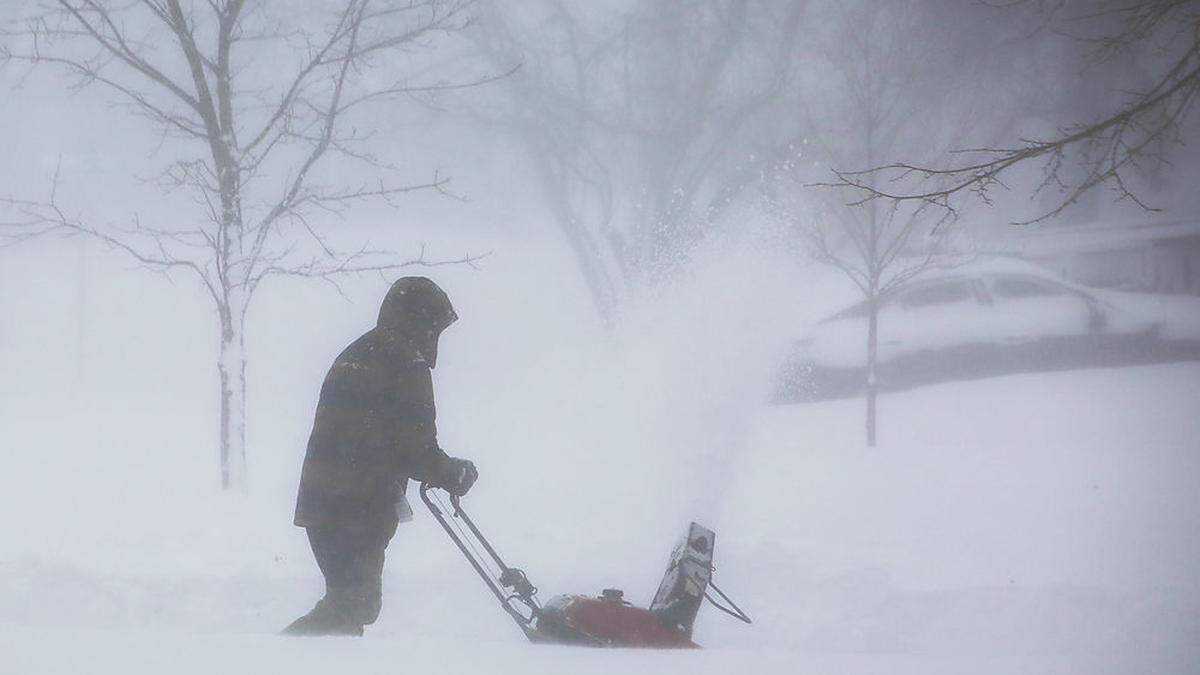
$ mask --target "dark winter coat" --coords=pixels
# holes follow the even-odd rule
[[[456,318],[441,290],[426,280],[444,302],[444,309],[430,310],[427,296],[432,291],[420,284],[401,284],[395,284],[386,298],[376,327],[356,340],[340,354],[324,379],[302,470],[294,524],[304,527],[389,518],[409,479],[436,481],[446,469],[448,457],[437,445],[431,367],[436,361],[437,335]]]

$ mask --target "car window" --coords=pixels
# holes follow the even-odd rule
[[[997,298],[1023,298],[1061,296],[1069,295],[1068,290],[1064,287],[1037,279],[1016,277],[1000,277],[992,281],[992,290]]]
[[[830,320],[837,320],[855,318],[860,318],[868,316],[869,312],[869,303],[863,301],[837,313],[830,318]]]
[[[944,305],[953,303],[971,301],[973,297],[970,286],[962,280],[954,280],[921,285],[901,293],[899,299],[902,306],[906,308],[917,308]]]

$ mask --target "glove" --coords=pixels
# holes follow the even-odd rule
[[[478,478],[478,472],[474,464],[470,461],[457,458],[449,458],[443,471],[443,476],[438,485],[457,497],[465,496]]]

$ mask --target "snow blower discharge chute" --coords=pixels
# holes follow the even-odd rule
[[[422,484],[420,490],[422,501],[525,635],[531,642],[601,647],[648,648],[699,648],[691,639],[693,625],[702,601],[706,599],[720,610],[746,623],[752,621],[734,602],[712,583],[714,532],[696,523],[691,524],[686,536],[673,551],[668,568],[649,608],[637,607],[625,601],[621,589],[604,589],[599,596],[559,595],[542,604],[536,598],[537,590],[521,569],[508,566],[463,509],[458,498],[450,495],[448,507],[430,485]],[[723,604],[709,594],[710,589],[722,598]]]

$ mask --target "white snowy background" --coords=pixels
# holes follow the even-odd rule
[[[177,290],[72,242],[49,243],[4,257],[0,312],[4,317],[0,498],[0,672],[314,672],[427,668],[439,672],[881,672],[1190,672],[1200,657],[1200,492],[1200,409],[1200,364],[1185,364],[1015,376],[935,386],[881,397],[880,447],[863,448],[859,399],[769,408],[763,404],[787,322],[819,304],[797,301],[795,290],[818,282],[758,256],[729,255],[640,308],[610,339],[600,331],[562,253],[551,241],[499,237],[483,270],[438,273],[463,318],[446,334],[436,380],[442,445],[477,462],[483,477],[467,501],[509,561],[524,567],[546,595],[620,586],[637,602],[648,602],[675,539],[692,517],[718,530],[717,578],[756,620],[747,627],[705,608],[696,627],[701,654],[614,653],[527,646],[426,513],[401,529],[389,549],[383,616],[363,640],[294,641],[273,634],[318,599],[322,585],[302,531],[290,525],[295,486],[320,379],[332,356],[371,323],[384,283],[349,284],[352,303],[321,287],[279,289],[256,308],[251,338],[251,494],[242,498],[220,494],[215,485],[213,340],[203,307],[179,303]],[[86,258],[83,306],[75,278],[79,255]]]
[[[342,295],[327,285],[287,280],[265,288],[251,311],[249,331],[249,494],[231,497],[217,489],[215,329],[200,290],[147,273],[93,242],[54,238],[0,251],[0,673],[663,673],[1200,673],[1200,363],[1002,376],[881,395],[879,447],[864,448],[860,399],[782,406],[766,405],[781,358],[803,327],[854,297],[839,278],[779,250],[768,227],[743,222],[704,245],[687,273],[628,307],[613,332],[603,331],[567,249],[501,141],[463,149],[448,131],[409,141],[449,171],[468,203],[416,195],[398,210],[366,209],[343,226],[404,250],[425,242],[438,254],[491,251],[479,270],[446,268],[424,271],[447,289],[462,319],[444,335],[435,381],[442,446],[477,463],[482,477],[466,503],[507,559],[525,569],[545,597],[618,586],[639,605],[649,601],[676,538],[693,518],[717,530],[716,579],[756,621],[748,627],[705,607],[695,629],[701,652],[598,651],[527,645],[426,512],[400,529],[388,550],[382,617],[362,638],[287,639],[275,633],[317,601],[323,587],[303,531],[290,525],[296,484],[321,379],[333,356],[371,325],[387,283],[378,277],[346,280]],[[44,191],[58,161],[76,207],[103,222],[165,208],[122,167],[144,160],[154,139],[87,93],[68,98],[53,82],[32,81],[0,103],[5,194]]]

